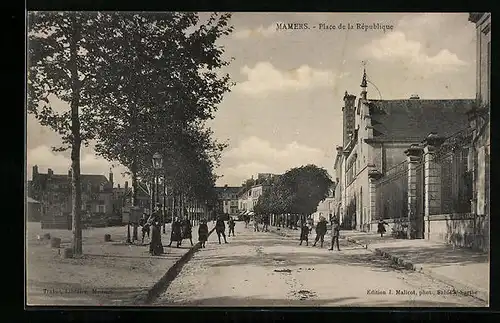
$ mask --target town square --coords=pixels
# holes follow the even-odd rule
[[[25,238],[25,299],[28,306],[80,306],[343,307],[489,307],[490,290],[490,127],[491,13],[393,13],[107,12],[33,11],[27,14],[27,54]]]

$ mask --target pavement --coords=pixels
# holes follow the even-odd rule
[[[154,301],[153,306],[308,306],[321,307],[325,306],[374,307],[485,307],[487,303],[464,294],[451,294],[448,285],[416,271],[408,269],[386,258],[381,257],[359,245],[342,238],[340,244],[341,251],[328,251],[329,242],[324,247],[300,246],[297,239],[298,231],[290,232],[288,236],[280,236],[271,232],[253,232],[253,227],[245,228],[243,222],[237,222],[235,230],[237,236],[228,238],[228,244],[219,244],[215,235],[210,237],[206,248],[200,249],[182,269],[166,290]]]
[[[126,243],[127,226],[87,229],[83,230],[83,256],[66,259],[62,257],[63,251],[71,245],[71,231],[50,229],[42,230],[39,223],[28,223],[26,234],[26,299],[28,305],[72,305],[77,306],[94,305],[129,305],[147,302],[153,292],[159,288],[158,283],[166,284],[165,279],[173,279],[171,269],[179,266],[183,262],[189,260],[187,256],[196,249],[198,240],[198,226],[192,229],[194,248],[193,250],[188,240],[184,240],[181,247],[167,247],[170,239],[170,224],[166,228],[166,234],[161,234],[165,252],[162,256],[150,256],[149,251],[149,239],[146,237],[144,244],[135,243],[131,245]],[[62,238],[61,248],[57,249],[51,248],[49,241],[38,241],[37,236],[45,233],[50,233],[52,237]],[[104,234],[110,234],[112,241],[104,242]],[[209,230],[214,226],[209,223]]]
[[[444,283],[458,291],[473,291],[473,297],[489,302],[489,254],[478,252],[463,248],[454,248],[447,244],[421,239],[408,240],[404,239],[394,239],[389,234],[381,238],[379,234],[354,231],[341,231],[341,238],[357,245],[380,256],[385,257],[402,266],[429,276]],[[270,227],[273,232],[298,239],[300,231],[283,228]],[[331,239],[330,232],[324,237],[329,247]],[[310,239],[315,239],[315,232],[311,232]]]

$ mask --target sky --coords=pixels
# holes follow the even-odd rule
[[[365,65],[368,79],[368,99],[403,99],[417,93],[421,99],[446,99],[475,98],[476,66],[476,25],[468,22],[468,13],[435,14],[371,13],[234,13],[230,21],[234,28],[233,33],[218,42],[226,48],[225,57],[233,60],[225,70],[236,84],[220,104],[215,119],[208,123],[219,141],[229,141],[229,147],[224,151],[217,174],[223,176],[218,180],[217,185],[240,186],[244,180],[261,172],[282,173],[293,167],[312,164],[325,168],[332,175],[336,146],[341,145],[342,135],[342,99],[346,91],[359,97],[362,74]],[[38,165],[39,172],[46,172],[49,167],[56,173],[67,173],[70,166],[69,152],[52,152],[50,147],[61,145],[60,137],[50,129],[39,125],[32,115],[27,115],[27,177],[31,179],[32,165]],[[123,185],[130,177],[120,175],[126,170],[120,165],[114,165],[96,156],[91,146],[82,149],[81,168],[82,174],[102,174],[107,176],[112,168],[115,183]],[[308,23],[309,30],[277,30],[279,23]],[[70,109],[66,103],[53,98],[52,104],[60,110]],[[367,25],[378,24],[386,29],[357,29],[363,23]],[[354,29],[338,29],[339,24],[351,24]],[[336,29],[320,29],[320,24],[333,25]]]

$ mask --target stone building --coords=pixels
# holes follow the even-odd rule
[[[395,216],[381,207],[377,207],[377,188],[376,181],[385,176],[403,174],[399,168],[404,167],[408,157],[405,153],[412,144],[421,142],[431,133],[437,132],[442,136],[446,137],[467,127],[468,123],[466,112],[475,104],[473,99],[434,100],[422,99],[417,95],[412,95],[409,99],[383,100],[368,99],[367,94],[367,76],[364,70],[361,85],[361,93],[356,105],[356,96],[346,93],[344,97],[343,118],[343,146],[337,148],[337,157],[335,163],[335,176],[339,178],[336,190],[341,192],[337,196],[336,202],[341,216],[341,222],[344,227],[365,231],[376,230],[375,219]],[[399,200],[401,208],[398,212],[405,213],[406,197],[402,194]],[[395,186],[392,190],[394,194],[398,194],[407,188]]]
[[[230,187],[226,185],[222,187],[216,187],[218,198],[219,203],[218,208],[219,212],[225,215],[233,216],[237,216],[239,211],[238,204],[238,193],[241,187]]]
[[[473,131],[473,141],[469,156],[469,166],[472,172],[473,182],[473,188],[472,211],[476,216],[476,220],[475,227],[479,227],[481,231],[477,232],[483,239],[475,239],[477,247],[485,250],[489,250],[490,192],[490,122],[491,72],[491,13],[471,13],[468,20],[476,25],[476,45],[477,49],[476,64],[476,95],[477,105],[469,113],[470,124]],[[483,240],[479,244],[478,240]]]
[[[41,202],[42,225],[59,227],[70,228],[72,203],[71,198],[71,170],[66,174],[54,174],[53,169],[48,169],[47,173],[39,173],[37,164],[33,168],[32,180],[28,182],[29,196]],[[97,217],[105,223],[107,217],[111,217],[113,213],[113,174],[109,173],[109,181],[104,175],[84,174],[80,174],[82,195],[82,207],[83,215],[82,219],[85,221],[87,216],[95,219],[97,224]]]

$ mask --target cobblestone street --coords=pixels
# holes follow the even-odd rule
[[[211,236],[206,248],[199,250],[154,305],[249,306],[366,306],[422,307],[487,306],[482,302],[469,296],[457,295],[445,295],[452,288],[422,274],[396,267],[388,260],[373,254],[358,245],[343,240],[340,245],[341,251],[329,251],[329,242],[326,242],[323,248],[301,245],[293,238],[280,236],[267,232],[254,232],[250,228],[246,229],[241,221],[236,224],[236,237],[228,238],[228,244],[218,244],[216,234]],[[457,291],[465,293],[469,291]]]

